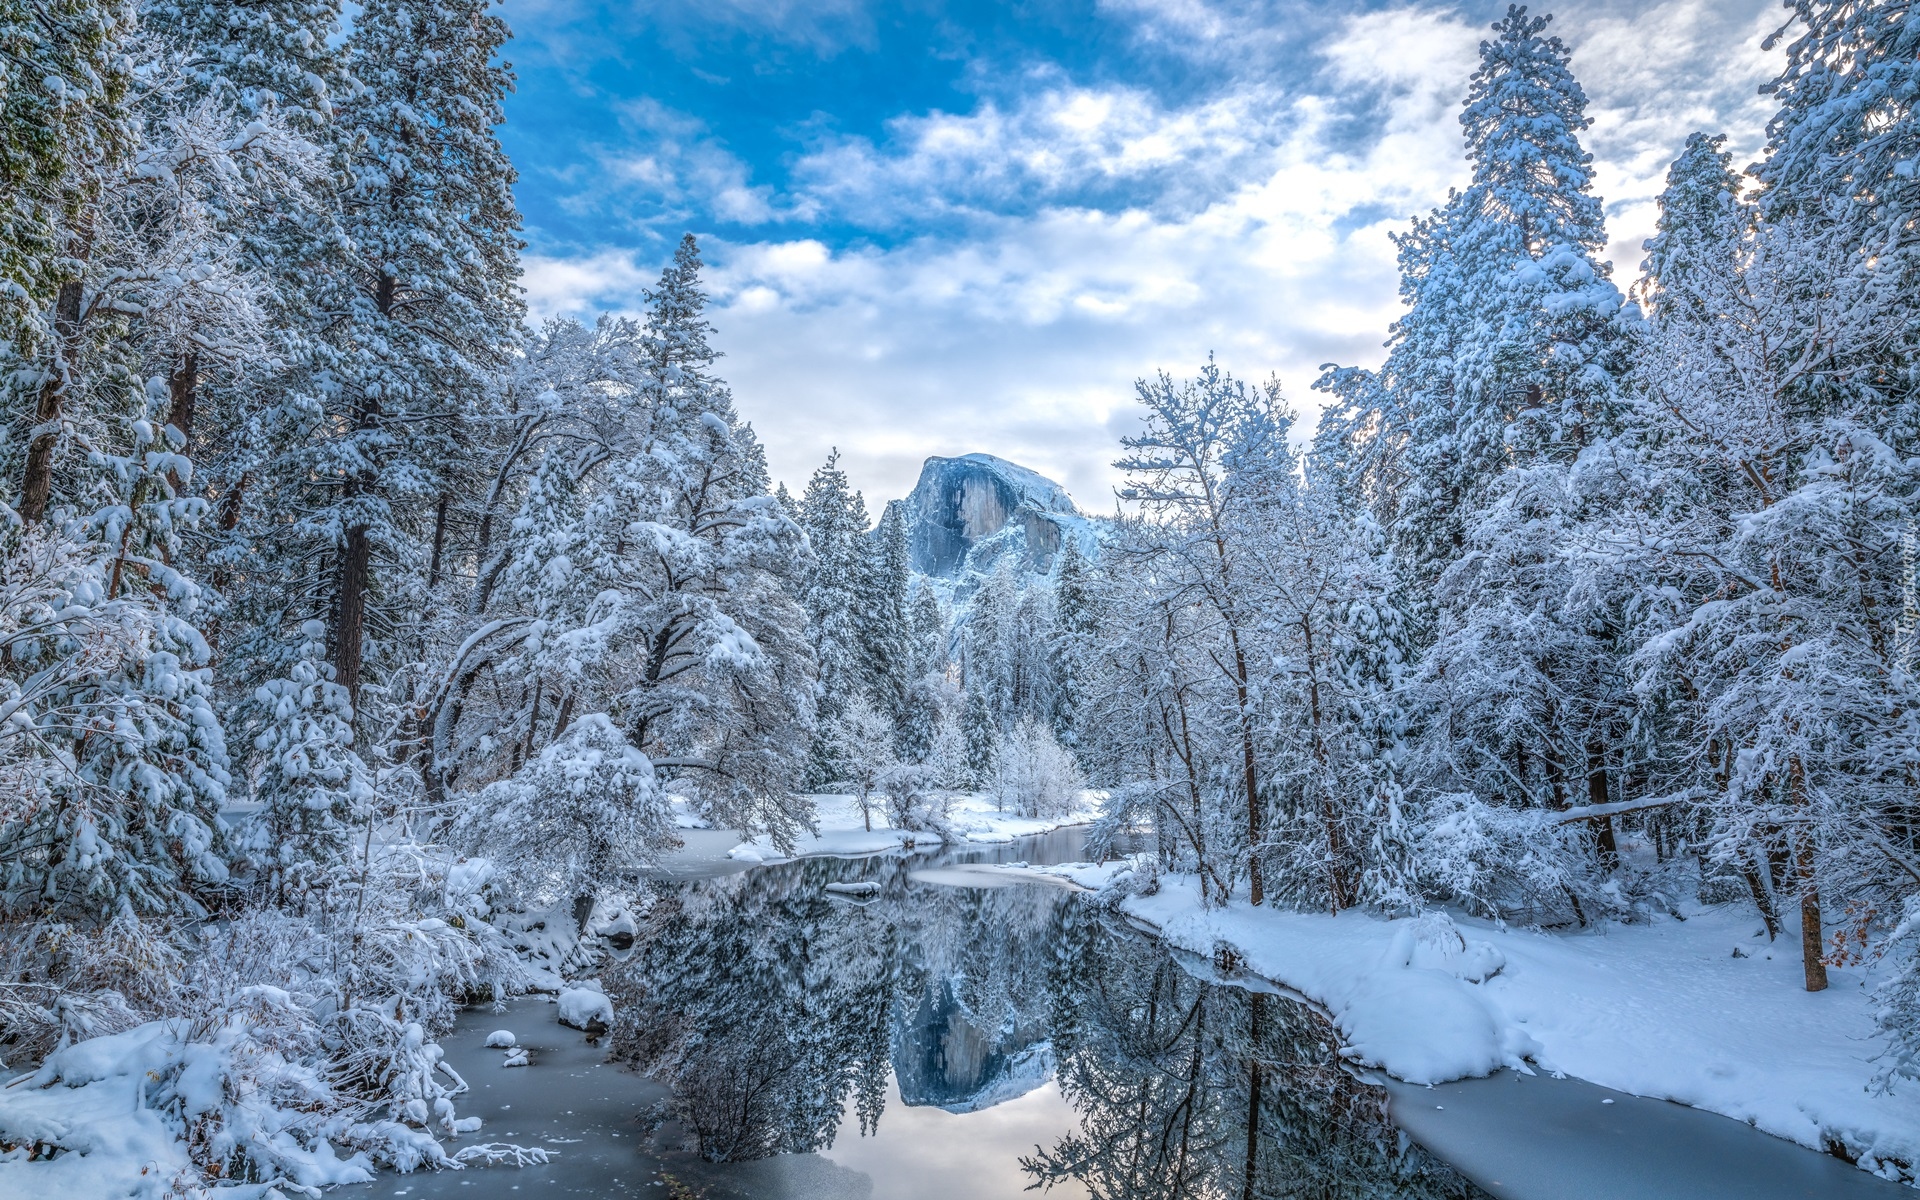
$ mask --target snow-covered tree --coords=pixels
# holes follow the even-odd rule
[[[1010,808],[1024,816],[1059,818],[1075,809],[1085,782],[1070,752],[1061,746],[1048,727],[1030,716],[1021,718],[1006,733],[998,752],[992,790],[1001,809]]]
[[[914,658],[908,530],[903,503],[890,501],[863,549],[856,593],[856,618],[867,695],[894,725],[896,745],[904,752],[909,740]]]
[[[831,739],[834,760],[839,764],[842,774],[835,784],[852,795],[862,814],[864,826],[869,832],[872,827],[872,813],[879,803],[879,793],[888,789],[888,777],[898,765],[892,722],[864,695],[857,694],[845,702],[826,736]]]
[[[630,742],[607,713],[589,713],[575,719],[564,736],[548,746],[518,774],[482,790],[461,814],[453,835],[460,844],[502,863],[532,902],[548,905],[572,900],[575,920],[583,929],[597,894],[624,871],[647,864],[677,843],[669,799],[649,758]]]
[[[303,623],[292,669],[286,677],[263,683],[254,696],[256,731],[252,739],[260,769],[252,787],[262,806],[242,844],[279,904],[308,892],[325,890],[347,863],[350,837],[375,795],[370,774],[355,750],[351,706],[344,688],[334,682],[333,665],[326,660],[325,625],[315,619]]]
[[[823,732],[837,718],[843,705],[866,690],[868,672],[861,642],[860,595],[866,560],[867,517],[863,498],[851,488],[835,450],[813,476],[800,503],[800,520],[814,555],[804,586],[803,598],[810,621],[810,635],[818,665],[819,707]],[[825,741],[816,741],[811,772],[817,785],[838,777],[838,768]]]
[[[986,789],[997,775],[1001,728],[988,701],[980,692],[970,689],[965,692],[959,724],[966,749],[967,777],[965,785],[975,789]]]
[[[341,223],[355,253],[351,271],[334,280],[327,305],[342,314],[327,405],[286,475],[313,482],[318,494],[299,499],[301,531],[319,539],[335,569],[330,623],[335,667],[363,722],[369,717],[359,694],[369,661],[380,675],[398,666],[396,638],[408,602],[430,575],[432,549],[443,541],[446,498],[471,467],[462,434],[466,417],[485,411],[497,373],[513,349],[523,308],[518,287],[519,218],[510,191],[515,176],[496,135],[511,77],[496,57],[509,32],[486,0],[373,0],[359,8],[348,44],[348,68],[362,86],[338,106],[340,128],[354,143]]]

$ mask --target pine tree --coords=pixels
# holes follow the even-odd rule
[[[969,689],[965,694],[961,725],[966,747],[969,773],[968,786],[975,790],[982,790],[992,786],[997,778],[1001,728],[988,701],[980,692]]]
[[[1053,729],[1061,745],[1072,752],[1078,748],[1078,719],[1083,706],[1084,666],[1098,624],[1088,564],[1075,536],[1070,533],[1063,535],[1063,544],[1055,580],[1055,624],[1049,658],[1053,685]]]
[[[257,731],[252,742],[262,767],[254,786],[263,806],[244,840],[244,849],[263,873],[276,902],[284,905],[289,897],[326,890],[332,873],[346,864],[351,833],[374,796],[371,776],[353,748],[352,714],[346,691],[333,681],[333,666],[326,660],[325,625],[313,619],[303,623],[290,674],[262,685],[254,697]]]
[[[801,502],[801,527],[806,531],[814,557],[804,585],[803,600],[811,622],[811,637],[819,670],[819,716],[823,731],[836,721],[845,704],[865,690],[866,676],[858,611],[860,579],[863,572],[867,522],[863,498],[851,490],[836,449],[812,477]],[[826,741],[816,740],[811,771],[815,785],[823,785],[842,774]]]
[[[126,0],[23,0],[0,8],[0,341],[12,354],[31,355],[39,339],[70,337],[81,294],[71,264],[87,257],[88,228],[83,213],[99,194],[100,174],[127,154],[132,138],[124,106],[130,80],[126,41],[134,29],[134,7]],[[62,289],[50,323],[41,318],[39,307],[55,300]]]
[[[1750,219],[1740,202],[1740,179],[1731,166],[1731,155],[1723,150],[1725,135],[1710,136],[1697,132],[1689,135],[1684,152],[1671,164],[1660,200],[1659,233],[1647,242],[1639,291],[1658,315],[1675,304],[1698,304],[1703,298],[1704,275],[1727,272]],[[1696,319],[1708,314],[1694,312],[1687,315]]]
[[[908,741],[914,663],[910,603],[911,574],[907,526],[902,502],[892,501],[886,506],[879,524],[862,547],[856,614],[866,691],[875,706],[887,715],[895,731],[896,747],[905,754]]]
[[[327,495],[302,524],[328,542],[335,563],[331,631],[336,671],[364,722],[360,692],[366,662],[393,668],[401,604],[430,575],[429,555],[444,539],[445,504],[468,468],[462,419],[486,407],[492,374],[505,364],[523,309],[517,286],[519,220],[510,192],[515,175],[496,138],[511,75],[495,58],[509,31],[484,0],[374,0],[359,10],[348,46],[348,67],[364,87],[340,107],[342,132],[356,140],[343,222],[358,267],[328,304],[349,315],[339,349],[334,406],[302,458]]]
[[[36,726],[30,760],[15,766],[27,803],[0,811],[0,843],[16,849],[0,858],[0,908],[15,915],[34,910],[105,921],[119,915],[196,914],[204,911],[196,894],[227,879],[226,849],[216,814],[226,794],[228,759],[221,727],[213,709],[206,643],[191,623],[200,599],[196,585],[169,565],[200,505],[175,493],[174,480],[190,480],[191,466],[153,421],[133,421],[130,455],[93,455],[109,504],[60,531],[16,533],[8,556],[46,564],[48,593],[26,610],[13,613],[12,671],[27,673],[8,682],[20,721]],[[20,618],[30,620],[30,637],[20,638]]]

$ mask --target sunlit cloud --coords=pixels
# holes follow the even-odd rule
[[[878,499],[905,494],[925,456],[986,449],[1054,475],[1091,509],[1110,505],[1115,433],[1130,427],[1133,379],[1162,368],[1188,374],[1210,354],[1241,376],[1279,375],[1309,432],[1319,397],[1309,389],[1323,362],[1375,364],[1398,303],[1391,232],[1466,181],[1457,111],[1492,12],[1410,4],[1355,14],[1254,5],[1107,3],[1101,9],[1129,20],[1136,41],[1214,65],[1205,87],[1158,88],[1120,72],[1071,71],[1040,48],[978,95],[883,114],[855,134],[816,114],[795,124],[781,154],[751,156],[733,149],[722,121],[649,101],[622,112],[632,141],[605,151],[595,203],[618,206],[629,188],[652,240],[529,257],[530,305],[544,315],[634,309],[680,225],[702,235],[723,363],[741,409],[764,434],[775,474],[797,484],[837,445],[857,482]],[[1768,4],[1589,5],[1557,22],[1590,97],[1599,192],[1608,201],[1617,277],[1632,277],[1667,165],[1694,127],[1728,131],[1743,152],[1758,150],[1768,110],[1755,91],[1774,68],[1757,47]]]

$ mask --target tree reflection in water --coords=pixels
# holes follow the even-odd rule
[[[1385,1091],[1354,1079],[1337,1058],[1337,1032],[1317,1011],[1282,996],[1203,982],[1181,968],[1158,943],[1118,927],[1088,902],[1072,907],[1064,924],[1054,973],[1055,1005],[1051,1028],[1060,1085],[1082,1126],[1021,1163],[1041,1188],[1072,1178],[1098,1200],[1231,1197],[1330,1200],[1471,1198],[1484,1194],[1412,1143],[1388,1121]]]
[[[991,1107],[1056,1078],[1078,1118],[1079,1130],[1035,1129],[1035,1152],[1020,1161],[1035,1189],[1075,1180],[1095,1197],[1134,1200],[1181,1197],[1472,1197],[1475,1189],[1401,1136],[1387,1119],[1384,1092],[1355,1080],[1337,1060],[1335,1032],[1315,1011],[1282,997],[1204,982],[1087,898],[1044,887],[969,889],[914,883],[907,859],[814,859],[696,883],[664,885],[631,957],[609,980],[619,1013],[613,1055],[671,1085],[670,1112],[689,1149],[716,1163],[827,1148],[847,1118],[865,1135],[879,1128],[890,1073],[905,1103],[965,1113]],[[855,904],[824,891],[826,883],[856,879],[880,883],[874,899]]]

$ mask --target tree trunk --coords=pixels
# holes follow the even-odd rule
[[[56,297],[53,336],[53,359],[48,375],[39,388],[34,425],[39,431],[29,443],[20,496],[19,515],[25,524],[35,524],[43,518],[51,496],[53,456],[59,440],[59,426],[71,378],[71,358],[77,347],[81,318],[82,284],[76,280],[61,284]]]
[[[336,682],[346,689],[357,717],[359,707],[358,690],[360,685],[365,633],[365,603],[370,571],[371,543],[368,529],[364,524],[349,528],[340,570],[335,621],[335,656]]]
[[[1801,934],[1805,988],[1809,993],[1827,989],[1828,981],[1824,956],[1824,938],[1819,892],[1815,869],[1815,841],[1811,825],[1798,831],[1795,848],[1795,864],[1801,904],[1802,929]],[[1794,806],[1804,812],[1808,809],[1803,765],[1796,756],[1790,760],[1788,770],[1790,791]]]
[[[188,350],[168,377],[170,407],[167,424],[179,430],[183,437],[181,452],[191,457],[193,429],[199,374],[199,362],[197,350]],[[177,496],[183,482],[171,469],[168,473],[169,483]]]
[[[1610,795],[1603,745],[1598,738],[1589,738],[1587,749],[1588,767],[1588,803],[1594,805],[1609,803]],[[1590,822],[1603,868],[1610,872],[1617,870],[1620,862],[1613,824],[1610,814],[1592,818]]]
[[[1742,873],[1762,918],[1770,942],[1776,940],[1781,930],[1778,912],[1772,893],[1764,881],[1752,856],[1746,855],[1741,865]]]
[[[435,510],[435,521],[430,564],[428,588],[430,592],[437,588],[441,577],[449,507],[449,497],[443,495],[437,502]]]
[[[1259,847],[1262,837],[1262,827],[1249,695],[1248,674],[1244,653],[1236,631],[1232,633],[1243,764],[1243,785],[1247,793],[1250,903],[1255,906],[1262,905],[1264,896],[1263,880],[1259,858]]]

